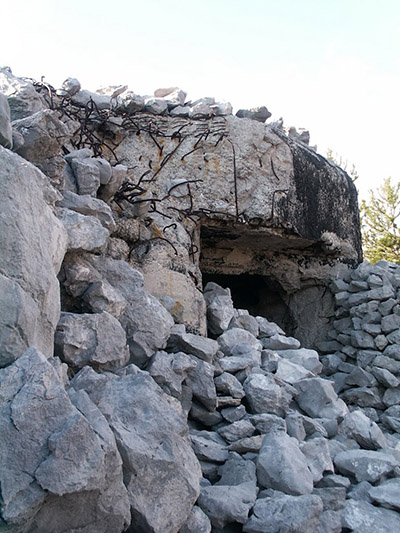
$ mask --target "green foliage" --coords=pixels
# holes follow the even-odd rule
[[[392,184],[390,178],[386,178],[381,186],[375,191],[369,191],[370,197],[368,202],[363,200],[360,207],[361,223],[363,243],[364,257],[373,264],[382,259],[395,263],[400,264],[400,231],[397,225],[397,222],[400,216],[400,183]]]
[[[348,161],[343,159],[342,157],[337,154],[334,154],[332,149],[328,147],[326,154],[326,158],[334,163],[338,166],[342,168],[346,172],[347,172],[353,182],[354,182],[360,177],[356,169],[354,164],[350,165]]]

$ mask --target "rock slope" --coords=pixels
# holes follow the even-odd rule
[[[399,531],[400,415],[399,320],[399,267],[384,262],[348,270],[346,263],[357,265],[359,227],[343,216],[354,208],[353,190],[346,177],[307,147],[304,135],[291,140],[276,126],[266,127],[267,109],[243,111],[233,118],[230,106],[207,99],[186,105],[183,91],[164,91],[145,99],[122,87],[107,88],[99,93],[88,93],[71,77],[57,93],[50,87],[14,77],[8,69],[0,69],[0,81],[0,199],[0,530],[16,533],[119,532],[181,533],[230,532],[375,532]],[[208,225],[208,239],[229,240],[236,231],[237,251],[244,252],[246,240],[271,240],[279,277],[288,269],[287,286],[305,280],[329,283],[336,302],[330,336],[314,351],[274,322],[235,307],[229,289],[212,282],[202,288],[198,250],[201,225]],[[275,183],[267,172],[257,202],[252,202],[257,150],[261,149],[270,167],[288,183],[293,204],[279,203],[279,217],[268,222]],[[331,201],[347,197],[347,207],[330,222],[313,223],[312,213],[324,213],[335,183],[339,192]],[[187,173],[181,175],[185,153],[174,161],[170,143],[186,150],[194,135],[199,135],[192,150],[203,159],[202,168],[188,154]],[[228,190],[228,164],[237,157],[238,189]],[[173,119],[194,130],[185,138],[168,134]],[[126,164],[147,165],[146,176],[135,183]],[[221,138],[213,152],[209,137],[223,118]],[[214,171],[206,175],[209,165],[221,164],[219,182]],[[252,228],[251,216],[264,216],[264,224]],[[217,211],[220,193],[226,193],[227,204]],[[210,180],[204,190],[190,180]],[[149,165],[150,150],[161,156]],[[264,268],[266,258],[250,259]],[[290,243],[286,257],[282,253],[284,240]],[[312,211],[308,189],[317,203]]]

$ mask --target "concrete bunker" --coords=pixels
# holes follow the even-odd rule
[[[202,274],[203,288],[210,280],[226,288],[230,288],[235,308],[246,309],[254,316],[260,315],[278,324],[286,333],[299,339],[305,347],[315,348],[320,341],[325,340],[329,322],[333,315],[333,296],[328,287],[328,276],[324,277],[324,271],[332,271],[332,262],[318,252],[318,248],[315,243],[275,228],[252,227],[247,224],[209,221],[200,228],[200,259],[199,266]]]

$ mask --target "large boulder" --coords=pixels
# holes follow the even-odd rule
[[[109,374],[101,376],[96,375],[94,371],[86,367],[73,380],[73,386],[78,390],[86,390],[105,417],[114,433],[123,461],[124,478],[131,507],[133,531],[150,533],[177,532],[186,521],[199,494],[201,473],[199,463],[190,445],[187,425],[177,407],[147,373],[139,371],[117,376]]]
[[[2,494],[1,517],[11,531],[24,532],[61,533],[65,531],[85,530],[89,533],[116,531],[122,531],[129,523],[129,505],[126,488],[123,483],[121,460],[114,437],[104,417],[83,391],[69,397],[65,390],[62,376],[38,350],[30,348],[14,363],[7,368],[0,370],[0,452],[2,459],[0,478]]]
[[[11,119],[15,120],[23,118],[33,114],[47,107],[44,100],[35,89],[32,83],[31,83],[25,79],[14,76],[9,68],[0,68],[0,92],[7,96],[11,113]]]
[[[2,347],[0,358],[0,366],[4,366],[15,360],[31,345],[37,346],[45,355],[50,356],[53,352],[53,337],[60,313],[59,286],[56,276],[59,270],[66,248],[66,234],[61,224],[54,215],[47,202],[54,202],[57,197],[55,190],[49,185],[45,176],[36,168],[17,155],[0,146],[0,265],[2,289],[0,299],[0,343]]]

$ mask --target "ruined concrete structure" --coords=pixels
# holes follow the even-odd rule
[[[207,98],[187,103],[185,93],[177,88],[157,90],[152,97],[141,97],[124,86],[106,87],[95,93],[82,90],[78,81],[69,77],[58,91],[42,82],[18,78],[6,67],[0,73],[0,531],[16,533],[280,533],[394,532],[400,530],[400,267],[383,262],[373,266],[362,262],[356,189],[347,174],[308,145],[308,131],[284,130],[280,122],[265,122],[271,115],[265,107],[233,113],[230,104]]]

